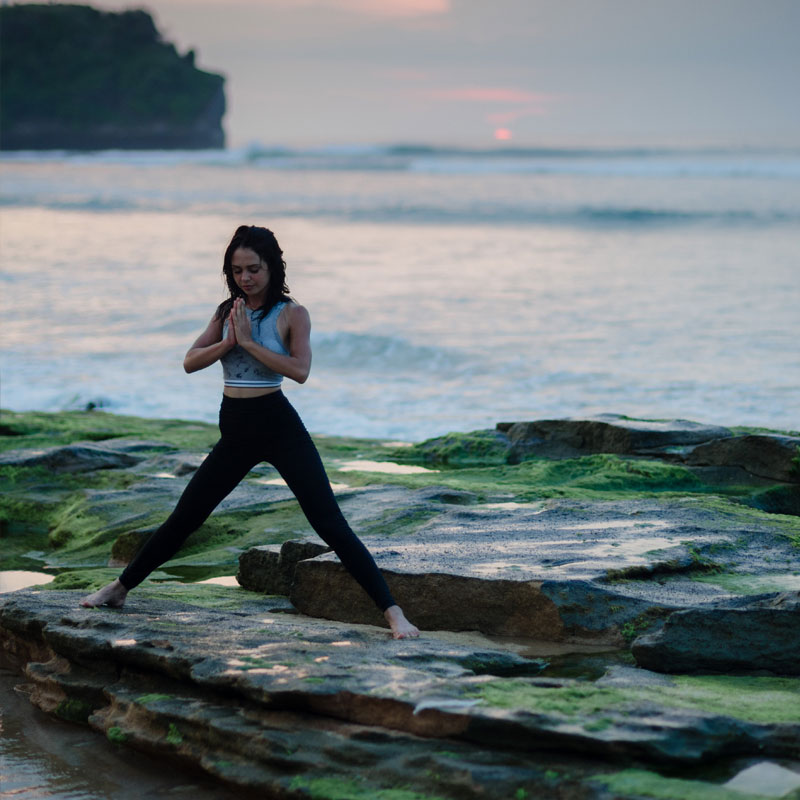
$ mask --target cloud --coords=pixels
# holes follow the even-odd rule
[[[426,95],[433,99],[452,101],[513,104],[543,104],[552,100],[552,96],[547,94],[524,91],[512,88],[468,87],[427,90]]]
[[[533,106],[507,111],[491,113],[487,114],[486,119],[493,125],[502,126],[506,126],[522,118],[530,116],[540,116],[548,113],[544,107],[538,106]]]
[[[503,129],[515,122],[526,117],[547,115],[552,104],[557,99],[555,95],[541,92],[535,92],[509,87],[489,87],[471,86],[465,87],[427,90],[423,93],[427,99],[448,102],[478,104],[485,106],[506,106],[502,108],[486,112],[485,119],[492,125]]]
[[[295,7],[299,6],[325,8],[377,17],[415,17],[448,14],[451,10],[451,0],[271,0],[276,5],[283,5]]]
[[[392,80],[400,82],[418,82],[428,80],[429,76],[427,72],[414,68],[397,68],[384,71],[386,77]]]

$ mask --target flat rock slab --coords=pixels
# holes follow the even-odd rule
[[[377,520],[382,526],[402,525],[404,521],[439,514],[449,505],[460,505],[475,502],[474,496],[467,492],[458,492],[435,487],[413,490],[392,485],[338,488],[336,492],[337,500],[350,524],[360,531],[368,530]],[[238,582],[245,588],[263,593],[288,595],[291,590],[296,566],[299,561],[315,557],[330,550],[319,537],[311,536],[304,539],[249,548],[239,559]]]
[[[497,428],[508,436],[510,443],[509,462],[514,463],[530,457],[565,458],[596,453],[631,455],[644,455],[655,454],[668,448],[685,448],[734,435],[727,428],[684,420],[655,421],[630,419],[620,415],[609,414],[586,418],[573,418],[497,424]]]
[[[121,452],[134,453],[140,453],[151,455],[154,453],[166,453],[178,450],[174,445],[162,441],[150,440],[146,440],[135,437],[129,437],[116,437],[105,439],[98,441],[94,439],[95,443],[107,448]]]
[[[150,474],[127,490],[115,490],[103,491],[87,490],[86,495],[90,502],[93,511],[99,511],[103,505],[119,505],[135,497],[143,506],[149,497],[154,499],[149,510],[161,512],[164,519],[170,514],[190,479],[193,469],[182,469],[178,474],[160,473]],[[269,504],[292,499],[295,497],[285,484],[274,477],[254,477],[243,481],[226,497],[220,503],[215,510],[222,511],[256,510]],[[186,466],[187,462],[182,458],[176,466]]]
[[[239,567],[236,578],[240,585],[248,590],[267,594],[290,595],[297,563],[329,551],[328,547],[318,540],[305,540],[291,540],[282,544],[265,545],[249,548],[239,556]]]
[[[136,465],[145,457],[127,449],[116,449],[111,446],[90,442],[76,442],[68,445],[37,449],[13,450],[0,454],[0,465],[24,467],[43,467],[55,473],[84,472],[102,469],[123,469]]]
[[[687,548],[691,545],[703,547],[728,541],[726,534],[718,530],[713,519],[679,503],[667,504],[646,501],[586,502],[565,500],[542,503],[491,503],[478,506],[447,508],[416,531],[412,537],[391,536],[371,539],[374,548],[380,548],[382,566],[394,571],[418,574],[440,573],[492,580],[604,579],[610,574],[631,577],[659,571],[680,571],[681,565],[690,566],[692,557]]]
[[[77,592],[25,590],[6,596],[0,605],[0,625],[5,661],[25,669],[34,702],[49,711],[86,720],[113,739],[186,759],[237,784],[271,789],[276,797],[290,796],[286,775],[319,779],[326,769],[351,779],[374,763],[385,787],[402,782],[435,795],[440,777],[417,769],[403,754],[416,754],[418,764],[427,762],[417,736],[428,737],[428,755],[439,752],[458,762],[443,770],[448,797],[494,797],[491,786],[500,786],[509,797],[522,785],[533,796],[565,796],[554,779],[544,788],[545,771],[568,755],[574,761],[569,780],[587,780],[579,796],[595,797],[590,785],[599,763],[694,763],[725,755],[761,754],[761,758],[785,758],[796,746],[800,723],[790,708],[800,686],[797,679],[764,679],[753,685],[734,678],[667,678],[638,670],[617,670],[605,683],[538,677],[543,665],[500,650],[476,649],[433,634],[419,640],[394,641],[381,629],[321,621],[282,612],[286,606],[238,589],[227,589],[229,611],[170,601],[161,585],[158,596],[143,591],[120,610],[79,608]],[[223,591],[215,587],[207,601],[221,598]],[[465,782],[463,794],[457,794],[458,773]]]
[[[750,474],[760,477],[788,483],[800,483],[800,437],[774,434],[749,434],[715,441],[703,444],[695,448],[687,455],[686,463],[691,465],[740,467]]]
[[[335,489],[337,500],[349,522],[356,528],[363,524],[392,513],[409,509],[416,513],[426,510],[439,510],[446,502],[441,499],[442,489],[436,487],[413,490],[398,486],[377,484],[363,487],[351,487]],[[469,494],[453,492],[450,494],[462,497]]]
[[[690,607],[734,596],[732,592],[712,583],[695,580],[714,570],[733,571],[740,575],[757,575],[800,571],[800,551],[792,545],[779,521],[741,513],[732,505],[729,512],[704,508],[697,500],[588,502],[563,500],[537,504],[514,503],[441,507],[436,515],[409,536],[369,536],[368,545],[400,605],[414,621],[429,629],[479,630],[485,633],[551,639],[592,636],[614,640],[625,625],[647,613]],[[305,614],[345,621],[374,623],[379,620],[373,606],[331,552],[297,563],[293,580],[288,578],[292,602]],[[241,582],[256,589],[257,575],[252,572]]]
[[[765,670],[780,674],[800,675],[800,591],[757,598],[744,598],[715,605],[684,610],[671,615],[659,631],[639,637],[631,646],[636,662],[647,669],[663,672],[723,672],[747,670]],[[798,698],[797,711],[800,719],[800,698]]]

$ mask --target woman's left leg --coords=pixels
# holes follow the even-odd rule
[[[290,412],[286,417],[280,443],[268,457],[297,499],[309,522],[317,533],[335,552],[344,566],[383,612],[396,604],[386,583],[369,551],[351,529],[338,505],[317,449],[295,411],[286,402]]]

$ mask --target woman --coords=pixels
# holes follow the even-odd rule
[[[224,386],[220,415],[221,438],[188,484],[171,516],[147,541],[117,580],[83,599],[82,606],[123,606],[127,593],[159,566],[174,556],[191,533],[195,531],[256,464],[266,460],[273,464],[294,494],[312,526],[383,612],[395,638],[417,637],[419,633],[396,604],[371,555],[350,528],[339,509],[317,450],[299,417],[279,388],[284,376],[304,384],[311,366],[310,319],[307,310],[289,298],[282,252],[271,230],[253,226],[239,226],[224,254],[223,271],[231,296],[219,306],[207,327],[185,355],[184,367],[188,374],[222,361]]]

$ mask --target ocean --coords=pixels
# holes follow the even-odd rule
[[[221,255],[236,225],[268,225],[284,248],[291,294],[312,313],[312,377],[301,387],[286,380],[287,393],[313,433],[415,441],[446,433],[493,427],[497,422],[611,413],[785,429],[800,428],[800,150],[587,150],[513,149],[481,151],[425,147],[368,147],[270,150],[255,147],[208,152],[4,153],[0,159],[1,346],[0,403],[5,408],[55,410],[95,407],[122,414],[215,421],[221,392],[221,367],[186,376],[182,358],[223,297]]]

